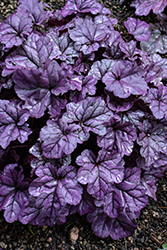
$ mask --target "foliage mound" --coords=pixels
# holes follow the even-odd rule
[[[94,0],[68,0],[62,10],[50,11],[48,6],[37,0],[20,0],[16,12],[8,17],[0,26],[0,129],[0,210],[4,210],[5,221],[12,222],[18,220],[23,223],[44,226],[64,223],[68,215],[78,212],[82,217],[85,213],[96,235],[103,238],[110,236],[115,240],[132,234],[137,226],[135,220],[140,215],[140,210],[147,205],[149,196],[156,200],[156,183],[166,169],[167,165],[167,87],[164,80],[167,76],[167,60],[160,55],[167,52],[167,18],[162,12],[167,4],[165,0],[161,9],[157,10],[159,1],[151,7],[145,8],[144,14],[148,14],[151,10],[158,15],[156,24],[150,24],[130,17],[125,23],[129,36],[129,41],[124,41],[119,32],[114,29],[118,19],[110,17],[110,11]],[[136,8],[136,14],[141,14],[144,7],[149,1],[133,1],[132,6]]]

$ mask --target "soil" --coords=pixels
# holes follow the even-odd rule
[[[150,198],[149,203],[141,212],[140,216],[137,220],[138,227],[135,231],[134,234],[128,237],[115,241],[110,238],[102,239],[96,236],[91,230],[91,226],[87,221],[85,216],[80,216],[76,214],[68,217],[66,223],[62,225],[56,225],[53,227],[43,227],[27,225],[24,225],[19,222],[15,222],[10,224],[4,220],[2,210],[0,213],[0,246],[2,249],[23,250],[41,250],[39,249],[48,250],[92,250],[96,249],[101,250],[109,250],[113,249],[118,250],[154,250],[162,248],[162,244],[167,243],[167,171],[163,178],[158,181],[157,186],[157,202]],[[133,17],[150,22],[156,21],[155,15],[151,13],[148,17],[135,17],[135,9],[130,7],[130,0],[125,1],[126,3],[119,7],[119,0],[101,0],[98,2],[102,3],[111,10],[112,16],[118,19],[118,23],[116,27],[126,41],[127,36],[127,32],[123,22],[129,17]],[[13,13],[18,1],[1,0],[0,5],[0,22],[10,14]],[[46,0],[45,2],[49,4],[53,10],[57,8],[62,8],[65,3],[63,0]]]

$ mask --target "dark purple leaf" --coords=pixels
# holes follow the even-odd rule
[[[77,179],[76,173],[76,169],[72,166],[62,166],[62,167],[58,169],[49,163],[46,163],[45,166],[39,167],[35,172],[38,177],[30,184],[29,190],[30,194],[34,196],[40,198],[44,198],[45,196],[45,202],[43,202],[43,206],[44,204],[46,209],[47,207],[50,202],[54,202],[53,199],[58,199],[57,204],[58,202],[58,206],[62,205],[63,206],[67,203],[72,205],[76,205],[80,202],[82,193],[82,188],[78,182]],[[48,201],[48,205],[47,204]]]
[[[19,11],[9,16],[4,22],[0,24],[0,42],[4,43],[5,44],[5,48],[8,49],[12,48],[14,46],[18,46],[22,44],[25,39],[25,36],[30,34],[32,30],[32,23],[31,19],[28,14],[28,13],[21,11]]]
[[[42,145],[43,155],[48,158],[59,158],[63,156],[63,154],[67,154],[68,155],[72,153],[77,146],[77,143],[81,143],[80,136],[79,137],[80,131],[80,127],[79,125],[69,124],[69,125],[63,121],[65,120],[60,119],[58,124],[54,121],[50,120],[47,121],[47,126],[46,126],[42,128],[40,133],[40,137],[43,142]]]
[[[70,123],[75,123],[79,124],[83,132],[83,136],[79,138],[83,141],[88,140],[89,136],[89,132],[91,131],[95,133],[100,135],[104,135],[106,133],[106,129],[104,125],[103,125],[106,120],[110,119],[113,115],[112,111],[109,111],[105,104],[105,102],[99,97],[87,97],[87,98],[77,103],[72,102],[67,104],[66,107],[67,111],[63,116],[63,120]]]
[[[106,86],[105,88],[109,91],[113,91],[114,95],[119,97],[122,98],[126,98],[130,96],[131,94],[136,95],[140,95],[146,93],[148,86],[147,88],[147,84],[144,80],[143,75],[144,71],[138,66],[134,65],[130,62],[126,61],[121,60],[123,61],[117,61],[112,67],[111,71],[107,72],[102,79]]]
[[[134,145],[134,141],[135,141],[137,137],[136,130],[131,123],[127,122],[116,122],[113,118],[106,126],[106,134],[102,136],[97,136],[97,142],[98,146],[108,150],[112,150],[115,146],[116,147],[118,152],[123,155],[129,155],[132,153]]]
[[[102,80],[103,76],[108,72],[112,71],[112,66],[114,65],[115,61],[110,59],[103,59],[100,61],[95,61],[91,67],[91,69],[88,74],[89,75],[94,76],[92,77],[98,80]]]
[[[81,155],[77,157],[76,162],[81,167],[78,171],[78,180],[80,183],[85,185],[88,184],[87,189],[88,193],[92,195],[94,197],[98,199],[103,199],[106,192],[108,191],[110,183],[119,183],[122,181],[124,173],[124,167],[123,169],[124,162],[119,154],[108,154],[104,151],[100,151],[98,156],[97,159],[91,150],[84,150]]]
[[[94,0],[67,0],[67,1],[64,7],[62,8],[61,13],[63,17],[65,17],[74,13],[76,14],[79,13],[86,13],[90,12],[94,15],[95,15],[101,12],[103,7],[101,4]]]
[[[60,224],[65,222],[66,221],[66,217],[69,213],[69,210],[67,206],[63,207],[59,205],[58,204],[56,198],[52,204],[49,203],[46,209],[42,203],[46,197],[44,197],[39,199],[33,198],[35,197],[29,196],[31,197],[30,201],[25,204],[19,216],[19,220],[24,224],[31,223],[29,224],[43,226],[43,225],[48,226],[54,226],[56,222],[57,223]]]
[[[44,70],[42,74],[39,69],[24,70],[24,69],[17,70],[13,75],[13,79],[15,83],[15,90],[17,94],[21,99],[25,101],[24,107],[30,110],[30,116],[38,118],[42,117],[47,107],[51,110],[51,107],[48,105],[54,104],[51,99],[51,95],[53,94],[57,96],[66,92],[69,90],[69,85],[66,79],[67,76],[72,75],[67,70],[60,67],[56,61],[51,61],[48,66],[46,62],[46,70]],[[60,98],[57,98],[58,103]],[[57,111],[59,110],[61,109],[57,109]],[[61,108],[62,104],[60,107]]]
[[[131,96],[125,99],[122,99],[115,96],[114,95],[112,92],[107,92],[106,90],[107,98],[107,107],[113,111],[118,112],[123,112],[128,110],[133,106],[135,99],[135,97]]]
[[[162,54],[165,54],[167,51],[167,36],[166,32],[162,29],[161,28],[158,24],[154,24],[150,23],[149,26],[151,33],[150,39],[147,41],[143,41],[140,43],[141,49],[148,52],[148,54],[150,54],[158,52]]]
[[[87,55],[94,51],[97,51],[99,48],[100,47],[99,42],[103,40],[101,39],[104,39],[106,35],[106,33],[103,29],[103,25],[98,25],[94,23],[91,20],[87,19],[78,19],[76,23],[76,27],[69,31],[70,38],[75,42],[74,47],[77,49],[75,50],[81,51],[85,54]]]
[[[157,158],[158,160],[158,155],[160,152],[165,153],[166,153],[166,148],[167,140],[165,130],[162,124],[155,124],[154,126],[150,124],[146,119],[143,123],[143,131],[140,133],[138,138],[137,139],[137,143],[141,146],[140,151],[141,157],[142,155],[145,159],[147,165],[151,165]]]
[[[32,132],[27,123],[25,122],[29,119],[29,114],[28,110],[24,109],[20,106],[20,104],[17,105],[13,102],[11,102],[7,100],[0,100],[0,118],[1,116],[0,123],[0,144],[3,149],[4,149],[9,145],[11,141],[13,141],[17,139],[20,143],[24,143],[28,138],[28,137]]]
[[[0,209],[5,209],[4,216],[6,220],[6,221],[11,223],[19,219],[19,215],[25,202],[29,200],[29,196],[28,191],[29,182],[25,180],[24,179],[23,169],[16,164],[10,164],[5,167],[3,173],[1,170],[0,173]]]
[[[47,59],[57,59],[60,55],[61,53],[57,45],[50,41],[49,37],[44,36],[34,33],[32,33],[24,43],[21,48],[19,48],[8,56],[7,56],[5,60],[6,66],[3,70],[2,75],[5,76],[10,74],[18,69],[24,68],[26,69],[37,68],[42,67],[45,63]]]
[[[120,212],[119,217],[115,218],[111,218],[105,214],[101,208],[97,208],[94,212],[88,214],[87,217],[88,220],[91,224],[92,222],[92,229],[98,237],[105,238],[107,238],[109,236],[115,240],[118,240],[121,236],[121,238],[126,237],[132,234],[137,227],[137,225],[134,220],[135,218],[139,216],[139,214],[135,215],[137,214],[129,212],[123,213],[125,212]]]
[[[68,33],[64,33],[60,36],[58,36],[57,31],[56,33],[53,29],[51,32],[47,33],[47,37],[49,37],[52,42],[54,42],[55,45],[57,45],[58,49],[59,52],[60,50],[60,54],[58,58],[63,61],[70,64],[74,64],[76,58],[78,58],[79,52],[77,52],[74,48],[73,44],[74,44],[71,40],[68,35]]]
[[[149,28],[149,24],[146,23],[146,22],[138,20],[132,17],[128,17],[127,21],[124,22],[125,26],[130,34],[132,34],[137,41],[148,41],[150,37],[151,32],[150,32]]]
[[[149,107],[151,110],[156,119],[162,119],[166,113],[167,109],[167,87],[162,84],[157,88],[159,89],[154,88],[150,88],[147,97],[147,102],[149,103]]]
[[[23,12],[24,13],[28,13],[31,18],[33,22],[33,23],[38,25],[42,23],[45,19],[46,21],[49,13],[49,11],[47,14],[47,12],[43,10],[43,3],[38,1],[39,0],[30,0],[32,1],[26,0],[19,0],[18,3],[19,4],[21,4],[18,6],[18,10]]]
[[[86,190],[84,190],[83,194],[82,199],[78,205],[72,207],[71,215],[72,214],[78,212],[81,216],[83,215],[94,211],[96,207],[95,208],[94,200],[91,195],[88,194]]]
[[[135,167],[133,168],[126,168],[125,171],[125,175],[123,181],[120,183],[116,184],[116,188],[114,191],[116,197],[113,198],[116,199],[117,199],[120,204],[125,208],[123,209],[127,208],[132,212],[139,211],[148,204],[148,199],[146,195],[145,196],[145,191],[141,184],[140,183],[140,177],[141,171],[139,168]]]
[[[132,2],[131,6],[136,8],[135,14],[141,16],[147,16],[151,11],[152,9],[154,14],[155,12],[156,16],[157,14],[161,14],[164,10],[167,5],[167,1],[165,0],[136,0]]]

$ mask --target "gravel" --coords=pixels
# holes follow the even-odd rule
[[[95,236],[91,229],[90,225],[87,221],[85,216],[81,217],[77,214],[68,217],[66,223],[62,225],[56,225],[53,227],[43,227],[28,225],[24,225],[19,222],[15,222],[10,224],[4,220],[2,210],[0,213],[0,245],[1,249],[24,250],[32,249],[31,250],[78,250],[122,250],[156,250],[162,247],[163,243],[167,242],[167,173],[165,173],[163,178],[157,183],[157,202],[150,198],[149,203],[141,212],[141,216],[137,219],[138,227],[132,236],[115,241],[109,237],[105,239],[101,239]],[[135,17],[134,10],[129,7],[130,0],[124,1],[127,3],[120,7],[118,0],[113,0],[109,1],[103,0],[98,1],[104,3],[105,7],[109,7],[112,12],[113,17],[117,18],[119,22],[116,28],[123,36],[126,41],[126,29],[124,28],[123,21],[127,19],[128,16]],[[0,5],[0,23],[10,14],[13,13],[17,5],[17,0],[1,0]],[[57,8],[61,8],[65,4],[64,0],[48,0],[44,1],[49,4],[53,10]],[[154,15],[152,14],[148,17],[140,17],[141,20],[151,21],[156,20]]]

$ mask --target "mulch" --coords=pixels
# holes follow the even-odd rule
[[[68,217],[66,223],[62,225],[56,225],[53,227],[43,227],[28,225],[24,225],[19,222],[15,222],[10,224],[4,220],[2,210],[0,213],[0,246],[2,249],[21,250],[29,250],[27,249],[35,250],[58,250],[56,249],[65,250],[92,250],[96,249],[101,250],[156,250],[162,248],[163,243],[167,242],[167,171],[163,178],[158,181],[157,186],[157,201],[155,201],[151,198],[149,198],[149,204],[142,210],[140,215],[137,220],[138,226],[133,235],[116,241],[113,240],[109,237],[105,239],[101,239],[94,234],[91,229],[91,225],[86,221],[86,216],[80,216],[76,214]],[[112,16],[118,19],[118,24],[116,28],[126,40],[127,32],[123,23],[128,17],[135,17],[134,8],[130,8],[130,0],[125,1],[126,3],[119,7],[119,0],[101,0],[98,2],[102,3],[111,10]],[[1,0],[0,5],[0,22],[10,14],[14,12],[17,2],[16,0]],[[65,0],[45,0],[52,8],[53,10],[57,8],[62,8],[65,3]],[[150,22],[156,21],[155,14],[151,14],[147,17],[136,17],[136,18]]]

